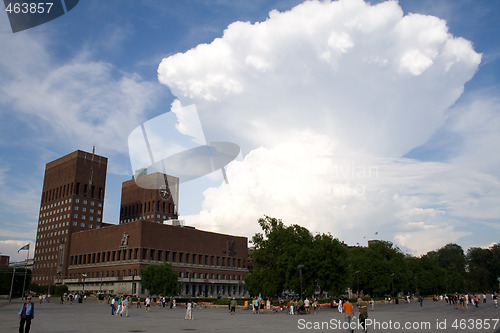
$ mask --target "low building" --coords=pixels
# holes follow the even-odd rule
[[[8,268],[9,266],[10,256],[0,255],[0,268]]]
[[[72,291],[90,291],[96,293],[123,294],[144,296],[148,294],[141,284],[140,270],[152,264],[170,263],[178,273],[181,287],[180,296],[213,297],[246,297],[247,294],[243,287],[243,279],[248,272],[247,265],[248,258],[247,247],[247,238],[204,231],[189,227],[161,224],[149,221],[139,220],[123,224],[104,227],[98,230],[90,230],[72,234],[69,255],[68,277],[62,281]]]

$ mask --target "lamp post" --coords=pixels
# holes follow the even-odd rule
[[[391,297],[394,298],[394,290],[393,277],[395,274],[396,273],[392,273],[391,276]]]
[[[415,294],[418,295],[418,289],[417,282],[417,278],[415,275],[414,279],[415,283],[415,291],[416,289]]]
[[[299,271],[300,288],[300,299],[302,299],[303,290],[302,285],[302,268],[305,266],[301,264],[296,267],[300,270]]]
[[[85,293],[85,279],[87,276],[88,275],[83,273],[82,275],[83,279],[82,282],[83,288],[82,290],[84,295]]]
[[[14,265],[13,271],[11,283],[11,286],[9,296],[9,302],[11,302],[12,297],[12,293],[14,281],[15,271],[15,267]]]
[[[359,273],[360,271],[358,270],[354,273],[356,274],[357,290],[357,294],[356,292],[357,298],[359,298]]]
[[[188,276],[188,287],[189,293],[188,291],[188,296],[193,297],[194,297],[193,294],[193,289],[191,284],[191,280],[192,272],[193,271],[187,270]]]

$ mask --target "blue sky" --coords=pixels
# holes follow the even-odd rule
[[[37,27],[13,35],[5,13],[0,14],[0,153],[0,252],[18,260],[26,257],[16,249],[35,239],[38,213],[45,164],[78,148],[109,157],[104,222],[118,223],[121,183],[132,176],[127,139],[132,130],[144,122],[181,106],[196,105],[207,140],[234,142],[242,148],[241,156],[227,167],[229,187],[218,172],[181,185],[179,212],[186,222],[202,229],[251,237],[258,230],[257,219],[265,214],[305,226],[313,232],[329,232],[350,244],[366,244],[367,239],[377,237],[394,242],[408,253],[421,254],[454,241],[464,247],[488,246],[500,237],[500,160],[496,146],[500,139],[499,63],[500,4],[490,1],[401,1],[397,3],[346,1],[340,3],[289,1],[103,1],[85,0],[64,16]],[[186,137],[194,137],[186,120]]]

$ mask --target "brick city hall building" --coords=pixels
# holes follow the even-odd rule
[[[178,178],[158,173],[142,176],[139,187],[134,180],[123,182],[119,225],[102,222],[107,163],[107,158],[78,150],[47,164],[42,194],[32,277],[32,283],[45,285],[50,284],[66,284],[70,291],[86,291],[143,296],[148,293],[141,285],[140,270],[152,264],[170,263],[178,273],[182,296],[221,297],[242,297],[248,295],[243,286],[243,279],[248,272],[247,238],[204,231],[185,226],[177,218]],[[160,182],[161,186],[155,187]]]

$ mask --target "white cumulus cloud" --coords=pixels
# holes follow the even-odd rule
[[[196,104],[207,141],[229,141],[241,145],[244,159],[230,164],[227,171],[231,184],[206,190],[203,210],[195,217],[198,226],[251,236],[257,229],[256,219],[265,214],[282,218],[289,223],[298,223],[318,232],[330,232],[352,243],[380,231],[380,237],[395,241],[414,252],[432,249],[437,243],[450,241],[444,235],[466,236],[466,232],[454,231],[461,213],[466,214],[454,199],[463,204],[473,199],[466,187],[475,186],[482,195],[489,190],[484,186],[492,178],[472,170],[442,163],[427,163],[401,158],[409,151],[427,142],[438,129],[445,125],[449,110],[464,90],[464,85],[475,73],[482,58],[468,40],[450,35],[445,21],[435,17],[417,14],[406,15],[395,1],[371,5],[361,0],[308,1],[286,12],[272,11],[264,22],[237,22],[230,24],[219,39],[164,59],[158,67],[158,81],[168,86],[183,105]],[[434,234],[435,241],[420,246],[410,239],[404,224],[422,222],[429,227],[413,230],[427,236]],[[457,182],[453,177],[467,172],[468,176]],[[499,184],[493,179],[492,191],[498,194]]]

